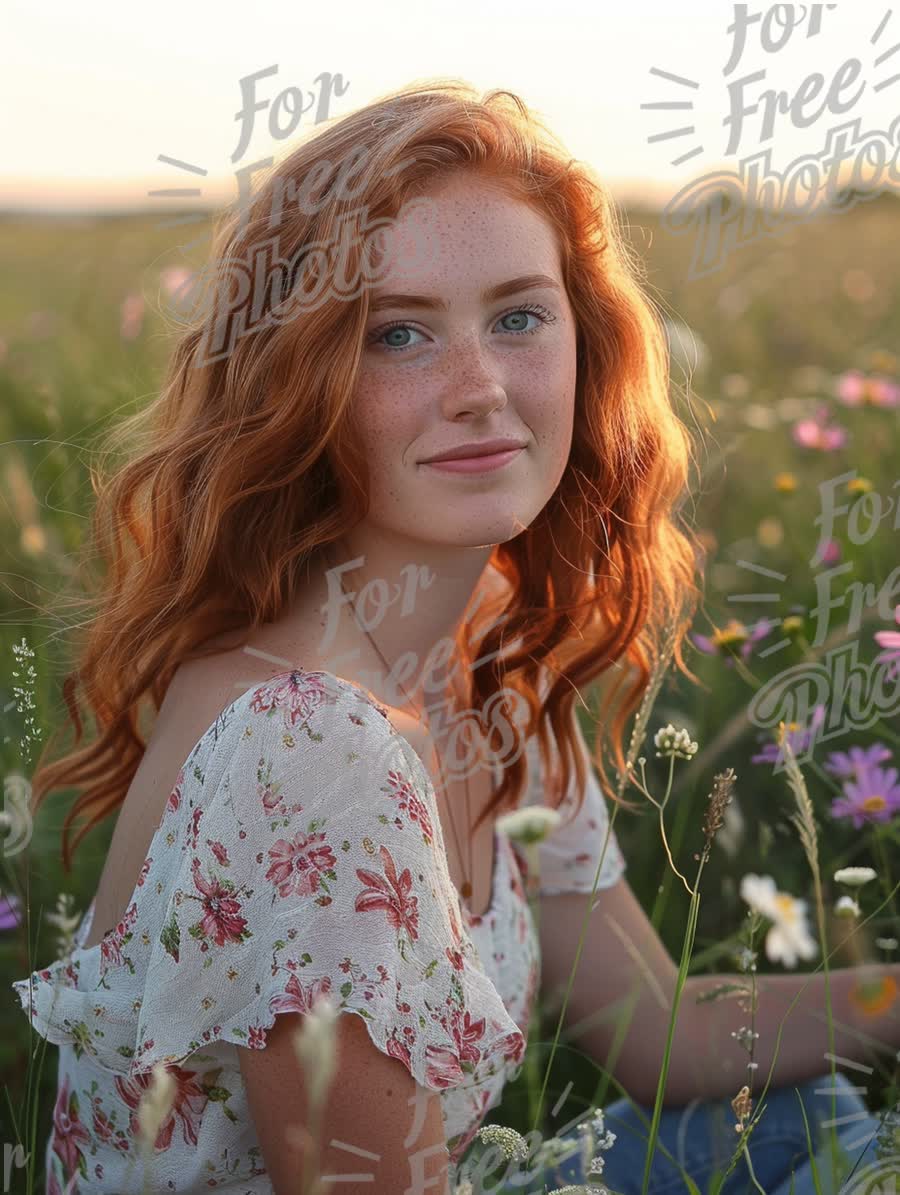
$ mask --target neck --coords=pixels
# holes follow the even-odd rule
[[[365,687],[394,707],[415,706],[416,711],[443,703],[451,693],[467,707],[470,684],[455,643],[465,619],[473,615],[479,604],[476,594],[493,548],[433,545],[368,530],[359,537],[347,536],[323,555],[317,581],[321,655],[327,659],[327,669],[340,675],[357,675]]]

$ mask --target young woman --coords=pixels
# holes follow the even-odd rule
[[[59,1096],[47,1152],[48,1191],[140,1192],[146,1173],[136,1139],[156,1063],[173,1079],[147,1163],[151,1190],[296,1192],[311,1162],[343,1192],[440,1190],[522,1062],[535,999],[559,995],[573,966],[587,892],[602,888],[567,1008],[574,1025],[640,987],[614,1074],[643,1106],[654,1099],[676,969],[631,891],[576,712],[579,688],[610,678],[608,735],[620,767],[622,734],[673,627],[679,648],[697,597],[698,544],[676,516],[691,459],[688,435],[670,406],[664,338],[599,181],[561,149],[517,97],[444,82],[404,90],[327,125],[274,169],[245,212],[232,213],[217,240],[197,317],[178,341],[162,397],[125,432],[145,431],[148,443],[99,493],[97,523],[113,567],[65,692],[77,727],[76,682],[100,729],[96,740],[37,770],[34,797],[74,784],[85,789],[71,813],[90,825],[121,808],[100,884],[71,956],[15,985],[36,1030],[60,1046]],[[734,1139],[730,1102],[744,1081],[731,1036],[743,1013],[685,1000],[669,1074],[661,1141],[700,1184]],[[751,1142],[755,1168],[770,1185],[786,1180],[805,1152],[791,1085],[799,1083],[813,1132],[829,1114],[826,1026],[797,1011],[776,1065],[769,1112]],[[607,1110],[618,1139],[603,1176],[619,1192],[641,1190],[643,1124],[623,1098]],[[532,803],[560,809],[561,826],[540,845],[538,874],[496,825],[498,814]],[[298,1061],[297,1032],[331,1001],[338,1052],[321,1106],[315,1097],[329,1070]],[[760,983],[758,1073],[766,1075],[780,1020],[799,985]],[[603,1067],[617,1026],[595,1019],[578,1044]],[[679,1168],[657,1153],[652,1191],[679,1190]],[[852,1021],[847,988],[834,980],[834,1019]],[[159,711],[145,744],[138,717],[148,695]],[[749,1177],[743,1161],[723,1190],[743,1190]],[[838,1033],[837,1053],[857,1056],[855,1036]],[[843,1094],[839,1110],[865,1116],[862,1100]],[[539,930],[526,896],[540,896]]]

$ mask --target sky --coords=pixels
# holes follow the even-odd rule
[[[870,0],[805,5],[804,16],[780,47],[773,8],[800,16],[800,5],[736,5],[717,0],[519,0],[512,6],[476,0],[419,2],[340,0],[323,6],[262,0],[250,5],[229,0],[157,0],[152,7],[86,0],[73,5],[63,0],[6,0],[4,6],[3,149],[0,167],[0,210],[170,209],[230,202],[239,195],[235,170],[270,156],[278,160],[314,126],[312,108],[287,138],[273,136],[267,124],[277,95],[286,88],[319,91],[322,71],[341,76],[346,90],[331,97],[328,116],[346,114],[399,86],[436,77],[458,77],[479,89],[510,88],[535,109],[576,158],[587,160],[617,194],[662,201],[714,170],[736,171],[740,159],[771,149],[773,170],[783,171],[799,157],[822,154],[829,129],[858,115],[863,131],[886,129],[900,108],[900,12]],[[765,138],[760,113],[745,116],[738,145],[728,147],[729,82],[764,70],[762,79],[741,86],[748,107],[767,86],[794,95],[812,71],[823,74],[822,98],[845,59],[857,56],[862,66],[855,87],[845,86],[843,98],[863,86],[853,107],[843,115],[824,110],[804,128],[782,112]],[[270,104],[257,114],[247,149],[232,162],[240,131],[241,79],[271,67],[277,72],[257,82],[257,98]],[[747,27],[745,49],[728,76],[724,74],[735,38],[727,28],[741,8],[762,18]],[[691,110],[644,109],[643,103],[693,102]],[[196,197],[176,198],[153,193],[179,187],[198,188]],[[655,135],[689,127],[695,131],[656,141]],[[769,48],[760,40],[767,13]],[[194,169],[158,160],[161,155]]]

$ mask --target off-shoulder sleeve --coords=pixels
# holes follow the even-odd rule
[[[576,812],[578,795],[576,774],[573,767],[568,788],[558,808],[562,820],[557,829],[540,842],[537,853],[540,871],[537,888],[540,894],[571,892],[589,893],[593,890],[598,863],[603,855],[597,889],[610,887],[619,880],[625,870],[625,861],[614,831],[610,826],[607,804],[592,763],[586,765],[585,791],[581,809]],[[530,767],[525,803],[554,805],[545,798],[553,785],[544,769],[537,737],[533,736],[525,743]],[[579,723],[575,720],[576,734],[583,750],[588,751]],[[558,747],[550,736],[555,761],[559,759]]]
[[[158,1061],[176,1061],[206,1044],[223,1041],[261,1049],[278,1013],[307,1013],[322,995],[338,1009],[361,1017],[376,1048],[402,1062],[421,1086],[439,1091],[521,1060],[526,1044],[469,938],[448,869],[434,793],[420,759],[373,700],[354,686],[323,673],[293,673],[260,686],[240,712],[238,743],[215,790],[192,821],[149,963],[131,1070],[145,1071]]]

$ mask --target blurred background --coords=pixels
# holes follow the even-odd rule
[[[28,776],[44,740],[61,721],[67,628],[34,611],[67,585],[92,506],[91,447],[109,426],[154,398],[177,336],[177,312],[207,254],[213,215],[252,181],[253,167],[283,156],[322,119],[339,116],[411,81],[448,76],[515,92],[609,185],[671,341],[673,403],[702,438],[696,485],[686,512],[708,547],[706,593],[688,660],[704,686],[666,682],[650,725],[685,725],[702,751],[679,775],[671,805],[670,845],[685,867],[702,844],[701,822],[713,773],[731,765],[738,772],[737,798],[704,877],[713,898],[701,906],[694,969],[727,970],[741,920],[740,875],[765,870],[796,897],[809,896],[810,871],[789,821],[791,805],[784,777],[750,759],[764,739],[747,714],[753,691],[795,662],[820,658],[817,576],[839,563],[850,566],[826,590],[835,596],[867,582],[882,601],[866,603],[854,625],[848,602],[829,614],[829,643],[855,638],[865,660],[878,653],[873,633],[891,630],[900,586],[887,584],[898,560],[900,173],[888,170],[900,88],[900,20],[877,4],[789,6],[754,9],[760,21],[728,31],[737,7],[716,2],[639,0],[627,5],[521,0],[517,6],[364,4],[350,0],[334,8],[163,2],[151,11],[98,4],[5,4],[4,126],[0,204],[0,537],[3,548],[0,637],[3,776]],[[3,857],[0,904],[0,1082],[19,1100],[32,1041],[9,984],[54,954],[55,931],[39,922],[64,892],[76,914],[92,899],[113,824],[87,836],[71,878],[60,873],[59,829],[73,793],[59,793],[41,810],[26,848]],[[688,896],[670,879],[653,809],[615,821],[632,884],[677,959],[684,930]],[[857,826],[829,812],[838,785],[820,767],[810,783],[822,829],[823,872],[851,863],[877,866],[882,900],[899,869],[897,818]],[[861,536],[841,514],[820,546],[822,485],[849,507],[867,494],[881,495],[880,515]],[[879,741],[896,754],[898,720],[896,711],[833,739],[833,751]],[[870,926],[870,957],[884,957],[899,921],[893,900]],[[42,1125],[49,1123],[55,1080],[55,1050],[40,1079]],[[513,1124],[518,1094],[513,1090],[490,1119]],[[808,203],[810,188],[830,178],[829,202]],[[31,902],[30,939],[16,892]],[[763,648],[781,638],[787,646],[767,656]]]

